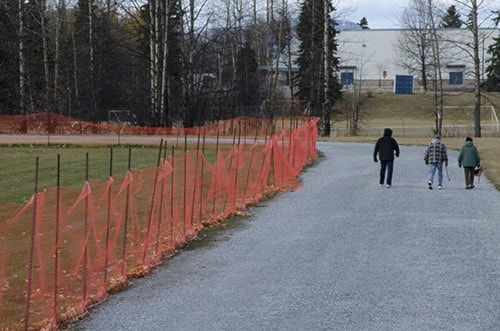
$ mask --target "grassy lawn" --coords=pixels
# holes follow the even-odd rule
[[[27,201],[34,192],[36,158],[39,157],[39,180],[38,187],[40,192],[45,188],[57,186],[57,155],[60,154],[60,186],[80,190],[86,178],[86,153],[89,157],[89,165],[88,176],[92,179],[108,180],[110,170],[110,148],[102,146],[95,147],[63,146],[59,145],[51,146],[40,145],[38,146],[0,146],[0,173],[2,177],[2,187],[0,191],[0,201],[22,203]],[[157,166],[158,147],[133,147],[131,151],[131,168],[140,169]],[[113,175],[122,176],[127,172],[129,147],[113,147]]]
[[[60,155],[60,186],[80,190],[86,178],[86,155],[88,154],[89,163],[88,174],[88,179],[108,180],[110,172],[110,146],[96,146],[56,145],[4,146],[0,145],[0,174],[1,178],[0,195],[0,202],[26,203],[34,192],[36,159],[39,158],[38,192],[50,187],[57,187],[57,156]],[[157,167],[159,146],[144,146],[131,146],[131,168],[138,170]],[[113,146],[113,153],[112,172],[113,176],[124,176],[128,168],[129,146]],[[207,145],[205,151],[205,157],[212,162],[215,158],[214,146]],[[167,151],[162,151],[162,157],[171,155],[171,145]],[[175,148],[175,153],[184,153],[184,147]],[[187,149],[196,149],[195,145],[188,145]]]

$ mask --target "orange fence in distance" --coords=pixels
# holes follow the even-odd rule
[[[199,128],[155,127],[147,127],[131,125],[128,123],[94,123],[50,112],[42,112],[40,113],[21,115],[0,115],[0,134],[41,134],[64,135],[86,134],[90,135],[97,134],[132,135],[174,135],[185,134],[196,135]],[[231,119],[215,121],[209,124],[205,124],[202,129],[207,136],[213,136],[218,135],[225,136],[239,134],[247,136],[268,136],[280,131],[286,127],[290,128],[290,124],[285,122],[284,118],[280,121],[253,117],[239,117]],[[301,122],[307,118],[296,119]],[[291,123],[294,128],[297,123]]]
[[[0,330],[55,329],[84,315],[89,307],[106,299],[107,295],[126,286],[128,279],[144,275],[197,235],[205,226],[216,223],[242,210],[270,194],[299,187],[298,176],[305,165],[316,158],[317,118],[304,119],[294,129],[284,130],[263,140],[255,140],[251,143],[236,143],[229,146],[218,146],[215,161],[209,162],[205,157],[203,147],[180,154],[164,152],[158,167],[139,171],[131,169],[123,176],[112,176],[108,181],[86,180],[80,192],[62,187],[51,188],[34,194],[28,203],[22,206],[0,203],[0,269]]]

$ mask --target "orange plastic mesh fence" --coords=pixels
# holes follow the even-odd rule
[[[209,162],[201,148],[163,157],[158,167],[144,170],[130,170],[123,176],[110,177],[108,181],[89,180],[84,183],[80,192],[66,188],[51,188],[34,194],[28,203],[21,205],[0,202],[0,330],[54,329],[85,314],[89,307],[104,300],[109,293],[126,286],[129,278],[143,276],[193,238],[204,226],[216,223],[242,210],[269,194],[299,187],[298,175],[305,165],[316,157],[317,119],[313,117],[292,130],[282,130],[267,140],[218,146],[214,162]]]
[[[60,135],[71,134],[91,134],[136,135],[183,135],[185,134],[196,135],[199,129],[195,128],[157,127],[144,127],[131,125],[127,122],[114,124],[110,123],[105,124],[99,123],[94,123],[50,112],[43,112],[39,113],[22,115],[0,115],[0,134],[56,134]],[[235,136],[236,134],[244,136],[264,136],[273,134],[282,128],[296,126],[296,123],[289,123],[287,119],[277,120],[257,118],[243,116],[236,118],[226,120],[222,120],[207,124],[203,128],[207,136],[214,136],[217,134],[223,136]]]

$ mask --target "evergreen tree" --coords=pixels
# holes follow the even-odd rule
[[[492,55],[488,61],[488,65],[486,69],[487,77],[485,84],[486,91],[500,91],[500,35],[496,38],[494,38],[494,44],[490,45],[487,52]],[[500,21],[500,11],[497,12],[498,17],[494,20],[497,26]]]
[[[95,9],[92,0],[78,0],[73,27],[74,35],[74,55],[75,59],[74,64],[74,80],[75,92],[77,96],[75,103],[76,112],[72,115],[85,120],[95,120],[97,116],[95,106],[95,78],[93,70],[95,63],[92,58],[93,48],[96,44],[92,44],[94,40],[95,35],[90,32],[96,26],[90,26],[89,20],[89,16],[93,17],[92,23],[96,20],[93,12]]]
[[[18,57],[18,38],[16,28],[17,7],[15,2],[11,1],[0,1],[0,26],[0,114],[20,114],[22,110],[18,110],[19,90],[19,72],[18,74],[19,66],[17,59]]]
[[[441,24],[443,28],[460,28],[462,25],[461,15],[457,12],[455,5],[451,5],[447,10],[446,14],[442,17],[442,24]]]
[[[237,103],[238,104],[245,107],[250,107],[259,105],[260,101],[258,69],[258,65],[255,52],[250,46],[248,42],[244,47],[241,48],[237,56],[236,69],[235,93],[234,93]]]
[[[330,14],[334,9],[329,0],[320,1],[316,0],[306,0],[302,3],[297,30],[297,34],[300,42],[296,64],[300,67],[297,75],[296,84],[298,91],[296,95],[300,100],[308,103],[311,115],[320,117],[319,129],[323,136],[330,136],[330,116],[333,105],[341,96],[341,87],[337,75],[338,67],[337,46],[335,38],[336,34],[335,23]]]
[[[369,29],[368,22],[366,18],[367,17],[363,17],[358,24],[361,28],[361,29],[365,30],[363,29]]]
[[[180,1],[169,1],[170,8],[168,12],[167,21],[168,26],[167,47],[166,53],[162,53],[162,57],[166,57],[166,68],[162,68],[167,72],[167,88],[170,92],[165,93],[164,97],[166,108],[163,110],[166,115],[166,121],[164,125],[170,126],[177,121],[182,121],[185,127],[187,124],[187,119],[185,99],[190,97],[185,98],[184,94],[185,84],[184,79],[185,71],[185,65],[182,46],[183,40],[183,10]],[[164,37],[164,33],[162,33],[162,38]]]

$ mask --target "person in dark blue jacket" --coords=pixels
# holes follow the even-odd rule
[[[377,141],[375,145],[373,156],[374,162],[378,162],[380,159],[380,172],[379,183],[382,187],[385,181],[387,188],[391,188],[392,184],[393,168],[395,157],[399,157],[400,151],[399,146],[397,142],[392,136],[393,131],[389,128],[385,128],[384,131],[383,137],[380,137]],[[387,171],[387,177],[385,176]]]

